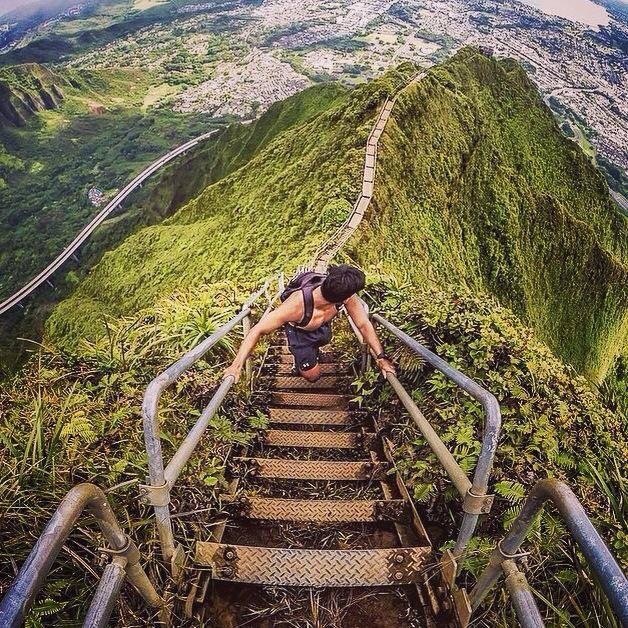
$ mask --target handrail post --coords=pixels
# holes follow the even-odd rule
[[[189,457],[185,458],[184,453],[193,441],[192,451],[198,440],[188,437],[167,468],[164,468],[163,455],[159,433],[159,419],[158,415],[159,403],[162,393],[209,351],[209,349],[241,322],[246,327],[244,320],[250,316],[252,304],[266,291],[271,281],[269,277],[260,290],[250,296],[236,315],[212,334],[190,350],[151,381],[146,390],[143,401],[142,410],[144,437],[148,461],[149,483],[140,487],[145,501],[154,507],[157,530],[163,559],[170,564],[172,573],[176,575],[178,568],[176,563],[182,551],[181,546],[176,546],[173,534],[169,504],[170,500],[170,491],[175,481],[169,481],[167,472],[176,458],[177,476]],[[223,381],[208,408],[216,401],[222,402],[231,382],[227,384]],[[197,426],[202,422],[199,418]]]
[[[106,628],[109,624],[109,619],[120,593],[126,574],[126,560],[119,557],[115,557],[105,568],[91,603],[83,624],[83,628]]]
[[[163,495],[147,499],[154,508],[157,530],[160,543],[162,556],[164,561],[170,564],[175,554],[175,545],[170,514],[169,503],[170,499],[168,487],[165,480],[163,456],[160,437],[156,426],[159,401],[163,390],[166,386],[169,380],[164,373],[150,383],[146,391],[142,408],[145,444],[148,460],[149,482],[151,489],[163,491]]]
[[[535,600],[525,576],[517,567],[516,563],[512,560],[505,560],[502,564],[502,569],[505,576],[505,585],[509,592],[519,623],[522,628],[544,628],[545,624],[542,618]]]
[[[501,413],[498,401],[493,394],[483,388],[474,381],[462,373],[378,314],[374,314],[373,318],[396,337],[411,350],[416,353],[464,390],[472,397],[481,403],[486,415],[482,445],[472,482],[472,486],[464,497],[463,506],[464,515],[453,552],[458,559],[463,555],[476,529],[480,514],[487,512],[485,506],[490,503],[491,496],[487,495],[489,479],[498,442],[501,425]]]
[[[156,609],[163,610],[166,604],[156,591],[140,564],[140,554],[132,540],[123,531],[102,490],[94,484],[84,483],[73,487],[62,500],[52,516],[4,597],[0,602],[0,627],[5,628],[16,628],[23,623],[54,562],[81,513],[86,509],[94,516],[114,555],[124,560],[126,574],[129,580],[148,604]],[[111,586],[110,590],[112,595],[116,592],[116,588]]]
[[[250,356],[245,360],[245,377],[247,385],[251,385],[252,373],[252,360]],[[244,317],[242,321],[243,333],[243,341],[247,336],[251,329],[251,320],[250,313]]]

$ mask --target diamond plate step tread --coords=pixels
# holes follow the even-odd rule
[[[326,432],[291,430],[268,430],[265,434],[262,441],[265,445],[283,447],[312,448],[326,448],[349,449],[369,446],[372,442],[375,435],[371,433],[363,434],[359,432]]]
[[[323,550],[275,548],[229,545],[205,542],[198,542],[196,546],[196,564],[213,567],[213,575],[215,579],[274,586],[323,587],[365,587],[403,585],[417,583],[431,550],[424,547],[360,550]]]
[[[254,477],[272,479],[349,481],[359,481],[382,477],[388,468],[388,463],[379,462],[375,463],[367,460],[354,462],[333,461],[303,460],[233,457],[232,472],[237,473],[249,473]]]
[[[306,409],[284,408],[269,408],[269,420],[271,424],[290,424],[313,425],[350,425],[354,424],[351,414],[347,411],[341,410],[322,410]]]
[[[319,365],[322,374],[338,375],[339,376],[349,374],[349,368],[345,365],[335,362],[330,362],[328,363],[323,363]],[[276,368],[276,375],[293,375],[293,365],[290,363],[279,363]]]
[[[250,519],[299,522],[346,523],[357,522],[386,521],[404,522],[408,520],[409,514],[409,506],[403,499],[383,500],[305,500],[261,497],[244,495],[236,500],[238,515]]]
[[[344,387],[347,388],[352,381],[352,377],[332,375],[322,375],[316,382],[311,382],[301,376],[283,375],[275,376],[271,381],[271,386],[277,390],[283,390],[298,389],[309,390]]]
[[[350,395],[298,392],[273,392],[271,398],[271,402],[275,404],[310,407],[329,407],[342,408],[346,407],[353,397]]]

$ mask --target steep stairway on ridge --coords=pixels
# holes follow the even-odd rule
[[[380,428],[352,405],[349,370],[331,353],[323,353],[324,376],[313,384],[291,373],[291,358],[284,344],[270,349],[262,370],[267,388],[269,427],[253,445],[234,451],[227,464],[231,479],[229,494],[224,497],[229,517],[218,522],[210,539],[196,542],[196,568],[211,570],[211,585],[195,586],[187,607],[190,612],[195,605],[220,625],[238,625],[250,611],[251,599],[260,600],[265,587],[297,587],[306,590],[329,590],[346,600],[354,599],[356,590],[364,596],[360,605],[346,606],[343,626],[356,626],[372,615],[397,626],[453,626],[451,604],[432,561],[431,544],[404,486],[391,464],[391,455],[379,434]],[[375,621],[374,625],[394,625]]]

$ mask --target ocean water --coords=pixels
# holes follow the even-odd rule
[[[520,0],[524,3],[540,10],[548,14],[558,16],[576,22],[582,23],[595,28],[609,24],[610,18],[605,8],[589,0]]]

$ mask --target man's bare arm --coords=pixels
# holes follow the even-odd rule
[[[358,297],[354,295],[345,302],[345,306],[348,314],[366,342],[376,355],[383,354],[383,348],[372,323],[369,318],[367,313]],[[389,372],[395,373],[394,365],[388,359],[378,359],[377,363],[380,369],[385,373]]]
[[[237,382],[239,378],[241,370],[246,360],[262,336],[272,333],[286,323],[300,320],[302,316],[302,303],[300,303],[299,294],[295,293],[275,309],[263,316],[257,324],[253,326],[240,346],[233,362],[225,371],[223,377],[233,376]]]

